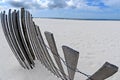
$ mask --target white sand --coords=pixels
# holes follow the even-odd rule
[[[66,45],[80,52],[79,60],[78,65],[78,69],[86,73],[91,75],[92,74],[97,70],[107,61],[116,65],[119,67],[120,67],[120,21],[90,21],[72,20],[68,20],[50,19],[34,19],[35,23],[40,26],[42,33],[45,31],[49,31],[53,33],[54,33],[55,38],[58,49],[61,57],[63,57],[63,54],[61,46],[64,45]],[[32,70],[26,70],[22,69],[20,65],[18,63],[9,47],[2,30],[1,25],[0,28],[0,49],[1,53],[0,58],[0,80],[61,80],[59,79],[53,75],[38,62],[36,62],[36,67]],[[119,80],[120,78],[120,71],[113,76],[106,80]],[[75,78],[75,80],[84,80],[87,78],[82,75],[78,73],[76,73]]]

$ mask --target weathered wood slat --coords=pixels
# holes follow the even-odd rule
[[[23,68],[27,68],[24,66],[24,63],[21,59],[19,55],[18,55],[14,45],[13,45],[11,37],[9,33],[8,27],[8,23],[7,20],[8,22],[7,18],[7,14],[5,18],[5,12],[3,13],[1,13],[1,24],[3,29],[4,35],[5,33],[6,40],[7,40],[10,47],[13,52],[13,53],[20,64]]]
[[[42,57],[43,55],[45,59],[48,64],[46,67],[47,69],[48,67],[48,71],[49,70],[55,74],[55,72],[50,64],[50,62],[44,50],[41,42],[39,38],[39,34],[40,35],[38,31],[37,32],[37,26],[35,26],[36,29],[35,29],[37,33],[38,36],[37,37],[38,40],[41,48],[42,50]]]
[[[60,60],[60,55],[58,53],[57,48],[55,42],[54,37],[52,33],[46,31],[44,34],[45,34],[46,38],[52,53],[57,64],[59,69],[60,69],[61,74],[62,74],[64,79],[66,79],[66,75],[64,71],[63,67]]]
[[[38,39],[42,50],[43,52],[43,56],[44,54],[46,61],[47,59],[48,64],[47,68],[54,74],[56,74],[56,72],[53,67],[50,60],[53,60],[48,58],[50,58],[49,55],[49,54],[45,46],[43,45],[42,40],[42,38],[41,40],[42,36],[38,29],[39,29],[37,25],[36,28],[37,29],[35,29],[38,35]],[[41,39],[40,37],[41,36]],[[47,53],[46,54],[46,52],[47,52]],[[47,56],[47,54],[48,54],[48,55]]]
[[[36,46],[34,42],[34,36],[32,32],[33,32],[31,28],[32,26],[30,24],[30,17],[29,19],[30,16],[28,11],[26,11],[25,14],[26,15],[25,19],[26,25],[26,29],[30,43],[34,53],[37,59],[39,59],[38,52]]]
[[[24,59],[22,55],[21,56],[20,49],[18,47],[18,45],[16,41],[16,40],[12,27],[13,27],[12,22],[12,17],[11,10],[9,10],[8,21],[9,26],[8,27],[9,32],[11,36],[12,42],[14,45],[17,51],[17,52],[21,58],[23,61]]]
[[[22,34],[20,28],[21,24],[20,23],[20,14],[21,14],[18,10],[16,14],[17,16],[16,15],[17,19],[17,23],[18,27],[17,27],[19,35],[19,37],[21,44],[22,47],[21,47],[23,54],[23,55],[25,58],[25,63],[28,64],[28,60],[26,56],[27,56],[26,51],[24,45],[26,44],[23,43]]]
[[[33,68],[34,64],[34,61],[32,60],[34,60],[31,54],[31,50],[29,48],[29,44],[27,35],[26,31],[25,18],[25,11],[22,7],[21,9],[20,22],[21,24],[20,29],[22,34],[23,40],[24,44],[25,42],[24,48],[25,46],[27,56],[29,60],[31,66],[29,67]]]
[[[66,46],[62,46],[63,52],[64,52],[64,56],[65,58],[68,71],[68,75],[70,80],[74,80],[74,76],[75,74],[78,61],[79,56],[79,52],[76,51],[71,48],[70,48]]]
[[[53,73],[55,74],[55,72],[51,65],[49,60],[43,48],[43,46],[41,42],[41,37],[42,37],[40,32],[37,30],[39,29],[37,25],[35,28],[37,29],[35,29],[38,35],[38,37],[39,43],[43,52],[42,55],[43,55],[45,59],[48,64],[47,68]]]
[[[48,62],[41,47],[40,43],[39,43],[37,38],[37,34],[35,34],[35,25],[34,27],[33,23],[30,13],[29,14],[29,18],[30,24],[30,28],[32,32],[31,35],[32,33],[32,38],[35,45],[37,51],[38,51],[37,55],[38,53],[39,57],[43,59],[42,61],[44,61],[44,64],[46,68],[49,68],[50,67]]]
[[[31,66],[32,68],[30,58],[28,56],[27,51],[25,47],[26,44],[25,43],[23,39],[23,36],[21,30],[21,16],[20,18],[21,13],[19,12],[17,12],[17,18],[18,16],[17,20],[18,24],[17,22],[18,26],[18,31],[20,40],[22,44],[21,43],[22,47],[21,46],[23,53],[23,54],[25,58],[25,62],[29,68],[30,70]]]
[[[99,70],[88,79],[86,80],[104,80],[116,73],[118,71],[118,67],[114,65],[107,62],[99,69]]]
[[[33,68],[34,61],[33,63],[33,61],[30,57],[28,47],[26,42],[24,33],[23,32],[23,27],[21,19],[21,14],[22,16],[21,12],[22,11],[18,12],[17,11],[17,15],[18,19],[17,20],[19,28],[18,26],[19,35],[21,40],[21,41],[23,49],[22,48],[23,54],[24,55],[26,60],[25,59],[26,62],[29,66],[29,68]],[[28,55],[29,55],[29,56],[28,57]]]
[[[22,57],[25,62],[25,57],[23,53],[23,49],[22,44],[20,40],[21,40],[19,34],[18,30],[18,26],[17,22],[18,24],[17,19],[16,11],[14,11],[13,13],[12,11],[11,20],[12,18],[11,22],[12,26],[11,27],[13,33],[12,37],[13,35],[17,44],[15,44],[19,46],[18,47],[20,51],[19,55],[22,56],[21,59]]]
[[[28,34],[30,34],[29,37],[33,40],[31,40],[34,46],[34,51],[36,55],[37,58],[40,59],[39,53],[41,53],[41,49],[40,51],[39,46],[37,43],[38,43],[36,39],[37,34],[36,36],[35,32],[33,24],[32,26],[33,21],[31,20],[31,16],[27,10],[26,13],[26,17],[28,18],[29,24],[28,25],[30,26],[27,27],[28,31]],[[27,15],[28,15],[28,16],[27,17]]]
[[[25,66],[26,64],[26,66],[29,70],[29,66],[30,66],[27,62],[28,61],[24,59],[23,55],[21,55],[21,52],[16,41],[12,27],[13,27],[12,23],[12,19],[11,10],[9,10],[8,17],[8,26],[9,24],[8,28],[11,38],[13,44],[17,52],[17,53],[19,56],[23,61],[27,61],[25,63],[26,63]]]
[[[41,51],[38,55],[40,56],[40,59],[41,63],[45,65],[48,70],[49,68],[49,70],[51,69],[47,66],[50,66],[48,65],[49,63],[46,64],[46,60],[47,61],[44,55],[44,52],[42,48],[42,45],[39,41],[39,37],[38,39],[39,33],[38,35],[36,28],[36,26],[33,22],[35,33],[37,41],[37,45],[38,44]],[[48,68],[47,68],[47,67],[48,67]]]
[[[40,42],[42,45],[42,47],[45,53],[45,55],[48,59],[50,64],[49,65],[53,68],[51,69],[55,72],[52,72],[59,77],[61,77],[61,76],[57,69],[56,68],[56,67],[53,61],[52,60],[52,59],[49,53],[48,52],[48,51],[45,44],[41,33],[39,27],[36,28],[38,29],[36,29],[39,35],[38,37],[39,37]]]
[[[32,28],[32,32],[34,36],[34,40],[36,45],[37,45],[38,49],[42,52],[39,52],[38,55],[40,55],[43,60],[41,61],[45,61],[43,62],[46,68],[50,70],[51,69],[51,65],[50,67],[47,57],[45,55],[45,53],[44,53],[42,48],[40,42],[38,44],[37,40],[38,42],[38,35],[36,38],[35,32],[35,28],[32,21],[31,15],[30,18],[31,23],[30,23],[32,27],[33,25],[33,27],[30,28]]]
[[[29,34],[27,28],[30,27],[26,24],[28,24],[26,20],[27,16],[25,9],[24,11],[23,15],[24,13],[23,21],[24,23],[22,24],[26,25],[24,27],[26,28],[24,28],[26,32],[25,31],[25,36],[28,47],[30,51],[30,53],[32,57],[33,60],[35,60],[35,56],[32,46],[30,42]]]
[[[44,55],[44,52],[38,39],[38,35],[36,30],[36,26],[35,26],[33,21],[32,20],[32,16],[30,15],[31,24],[33,27],[32,28],[34,35],[35,45],[36,43],[37,47],[39,53],[38,54],[40,58],[45,59],[43,60],[46,68],[47,67],[49,66],[47,60]]]

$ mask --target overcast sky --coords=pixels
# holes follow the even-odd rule
[[[19,9],[19,8],[23,7],[28,10],[33,14],[33,17],[49,17],[66,18],[74,18],[91,19],[120,19],[120,0],[0,0],[0,8],[1,12],[3,10],[8,10],[10,7],[11,9],[15,8]]]

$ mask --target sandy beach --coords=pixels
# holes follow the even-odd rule
[[[45,19],[35,18],[33,19],[35,23],[35,24],[39,26],[43,35],[44,39],[47,45],[47,43],[44,35],[44,31],[48,31],[53,33],[54,35],[58,50],[60,54],[60,56],[64,58],[63,56],[63,52],[61,47],[62,45],[66,45],[80,52],[80,54],[77,68],[83,72],[84,72],[87,74],[91,75],[99,69],[106,61],[116,65],[116,66],[120,67],[120,21],[102,21],[82,20],[74,20],[54,19]],[[32,70],[24,70],[19,64],[15,58],[5,38],[4,34],[2,30],[1,23],[0,26],[0,49],[1,53],[0,58],[0,80],[61,80],[49,72],[46,68],[41,65],[39,61],[36,61],[36,67]],[[120,78],[120,72],[119,70],[116,74],[108,79],[106,80],[119,80]],[[87,79],[86,77],[78,73],[76,73],[75,78],[74,80],[83,80]],[[64,68],[65,70],[67,69],[65,68]]]

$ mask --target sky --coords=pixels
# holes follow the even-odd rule
[[[21,9],[19,8],[23,7],[29,11],[30,11],[33,17],[44,17],[61,18],[69,18],[86,19],[120,19],[120,0],[0,0],[0,11],[11,9]]]

